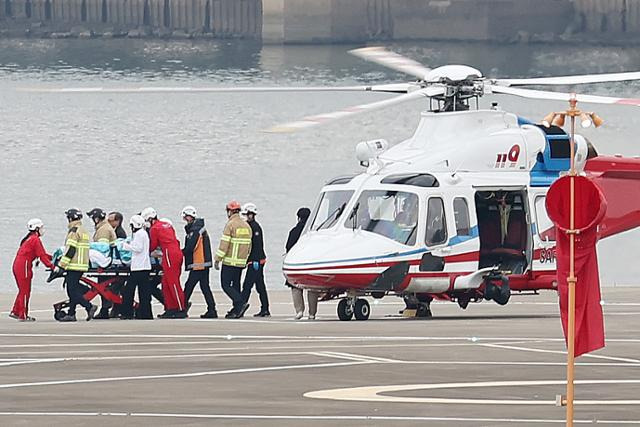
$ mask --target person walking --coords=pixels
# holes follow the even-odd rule
[[[306,224],[311,212],[309,208],[304,207],[297,210],[297,224],[290,230],[285,247],[287,253],[293,248],[300,238],[304,230]],[[285,281],[285,285],[291,288],[294,307],[296,313],[294,319],[299,321],[304,315],[305,307],[303,289],[298,288]],[[308,316],[309,320],[315,320],[317,312],[318,293],[313,291],[308,291],[307,293],[309,313]]]
[[[189,308],[189,302],[196,284],[199,284],[207,305],[207,311],[203,314],[199,316],[202,318],[218,318],[217,314],[215,300],[210,287],[210,269],[213,265],[212,260],[212,254],[210,240],[205,224],[204,218],[198,218],[196,209],[192,206],[186,206],[182,211],[182,218],[186,222],[185,229],[186,234],[183,252],[185,263],[185,270],[189,272],[189,276],[185,285],[185,302]]]
[[[123,242],[123,248],[132,252],[130,269],[131,273],[127,284],[123,291],[123,302],[120,309],[121,318],[126,319],[134,319],[133,301],[136,288],[138,289],[139,299],[139,305],[137,315],[137,319],[153,319],[151,303],[151,284],[149,280],[149,275],[151,270],[150,255],[150,242],[148,234],[144,228],[145,222],[144,218],[139,215],[135,215],[130,218],[130,225],[132,233],[132,237],[131,242]]]
[[[65,243],[64,255],[60,259],[56,268],[56,274],[61,270],[66,270],[66,288],[69,299],[69,309],[67,314],[59,320],[65,322],[76,322],[76,305],[82,305],[87,311],[87,321],[91,320],[98,308],[84,298],[84,287],[80,284],[80,280],[84,272],[88,271],[89,265],[89,249],[90,247],[89,236],[82,224],[82,212],[74,207],[65,212],[68,222],[68,232]]]
[[[266,255],[264,251],[264,246],[263,233],[260,224],[256,221],[257,209],[256,205],[252,203],[248,203],[242,206],[242,213],[251,228],[252,235],[251,240],[251,251],[248,258],[247,265],[247,270],[243,284],[242,295],[245,303],[248,303],[254,283],[259,296],[261,304],[261,310],[253,316],[255,317],[270,317],[269,306],[269,301],[264,278],[264,269],[266,262]]]
[[[22,240],[13,263],[13,273],[18,289],[18,293],[9,316],[20,321],[35,321],[36,319],[28,315],[29,302],[33,275],[33,261],[38,259],[47,267],[53,269],[54,267],[51,261],[51,256],[46,251],[43,246],[40,238],[44,233],[44,224],[39,218],[33,218],[27,222],[28,233]]]
[[[162,280],[162,291],[164,302],[165,312],[157,316],[160,318],[183,318],[187,317],[185,301],[183,290],[180,284],[180,276],[182,267],[183,257],[179,242],[176,237],[176,233],[174,229],[168,222],[158,220],[157,212],[150,207],[143,210],[141,215],[145,221],[150,224],[149,234],[150,238],[150,252],[155,251],[159,246],[162,251],[162,261],[161,261],[163,273]]]
[[[86,213],[89,218],[91,218],[95,226],[95,231],[93,237],[93,242],[108,245],[110,250],[110,256],[113,256],[113,250],[115,246],[117,236],[114,229],[107,219],[107,215],[105,211],[99,208],[95,208]],[[103,296],[101,294],[101,308],[97,315],[93,319],[109,319],[109,311],[113,304]],[[110,278],[107,276],[98,277],[98,282],[102,282]],[[109,286],[111,291],[115,291],[113,285]]]
[[[249,254],[251,250],[251,228],[244,219],[240,217],[241,205],[236,201],[231,201],[226,206],[228,221],[225,226],[220,242],[219,247],[215,254],[215,260],[214,265],[216,270],[220,270],[220,265],[222,262],[221,279],[221,285],[223,290],[229,297],[232,301],[233,305],[232,309],[227,313],[226,318],[241,318],[249,307],[249,304],[244,301],[241,291],[241,279],[242,271],[246,265]]]

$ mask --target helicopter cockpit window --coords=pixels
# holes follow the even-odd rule
[[[349,175],[339,176],[332,179],[327,182],[326,185],[337,185],[346,184],[352,181],[354,177],[358,176],[354,174],[353,175]]]
[[[342,214],[347,204],[353,195],[355,191],[329,191],[322,194],[320,200],[312,216],[313,220],[311,224],[310,230],[314,231],[318,230],[331,228],[338,220]]]
[[[454,199],[453,203],[454,215],[456,230],[458,236],[470,236],[470,225],[468,204],[466,198],[459,197]]]
[[[427,246],[433,246],[446,243],[447,239],[447,235],[445,213],[443,200],[438,197],[433,197],[428,199],[427,210],[427,226],[425,242]]]
[[[344,224],[346,228],[360,229],[384,236],[405,245],[413,246],[416,242],[416,238],[418,222],[418,198],[416,194],[398,191],[371,190],[362,192],[351,212],[347,217]]]
[[[537,229],[540,239],[544,241],[556,241],[555,231],[555,227],[553,223],[549,218],[547,214],[545,203],[546,197],[544,196],[536,197],[535,202]]]

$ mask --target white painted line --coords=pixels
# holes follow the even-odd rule
[[[209,371],[156,375],[129,376],[123,377],[110,377],[68,380],[60,380],[22,383],[4,384],[0,384],[0,389],[5,389],[40,386],[63,385],[71,384],[113,382],[124,381],[147,380],[177,378],[187,378],[231,374],[261,372],[290,370],[301,369],[339,367],[373,363],[366,361],[355,361],[351,362],[344,362],[294,365],[285,365],[265,367],[231,369],[215,371]]]
[[[558,350],[551,350],[532,348],[515,346],[496,344],[479,344],[480,346],[512,350],[533,352],[558,354],[567,355],[566,351]],[[640,363],[639,359],[624,358],[620,357],[602,355],[598,354],[585,354],[581,356],[584,357],[609,360],[620,362]]]
[[[325,421],[388,421],[409,422],[424,421],[458,423],[503,423],[512,424],[516,423],[535,424],[565,424],[565,419],[525,418],[497,418],[461,417],[410,416],[360,415],[278,415],[244,414],[205,414],[155,413],[133,412],[127,413],[101,412],[0,412],[0,416],[21,417],[35,416],[56,417],[118,417],[163,418],[207,419],[234,420],[294,420]],[[610,420],[576,419],[573,423],[582,424],[591,424],[595,423],[614,424],[640,423],[640,421],[622,420]]]
[[[556,406],[556,400],[495,399],[440,398],[436,397],[410,397],[382,395],[382,393],[394,393],[406,391],[427,390],[479,388],[492,388],[501,387],[565,385],[567,381],[561,380],[536,380],[532,381],[504,381],[482,382],[451,383],[419,384],[361,387],[323,390],[305,393],[304,397],[319,399],[374,402],[401,403],[488,405]],[[576,405],[640,405],[640,400],[575,400]],[[633,379],[629,380],[576,380],[575,385],[624,384],[640,384],[640,379]]]

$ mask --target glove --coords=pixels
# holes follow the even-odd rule
[[[220,265],[219,261],[215,261],[214,264],[215,271],[216,270],[220,270]]]
[[[260,267],[260,263],[257,261],[253,261],[252,266],[255,271],[258,271]]]

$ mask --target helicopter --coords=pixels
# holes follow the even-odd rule
[[[367,320],[372,312],[367,297],[378,299],[392,295],[403,297],[417,317],[430,317],[432,300],[453,301],[465,310],[471,302],[490,301],[505,306],[513,294],[537,294],[542,290],[557,290],[555,227],[546,213],[545,198],[551,184],[570,169],[570,135],[563,130],[564,116],[550,114],[540,124],[501,109],[496,104],[482,110],[478,100],[489,93],[535,99],[640,106],[640,99],[621,98],[528,89],[522,86],[558,86],[640,80],[640,72],[525,78],[487,78],[478,69],[465,65],[446,65],[432,69],[382,47],[366,47],[349,51],[355,56],[414,77],[413,82],[341,87],[195,87],[85,88],[49,89],[44,92],[163,93],[366,91],[398,94],[391,98],[308,117],[271,128],[269,132],[295,132],[413,100],[427,98],[429,108],[421,113],[419,124],[411,137],[392,146],[384,139],[358,142],[355,156],[363,171],[330,179],[323,187],[299,241],[286,255],[283,262],[283,273],[291,285],[321,293],[323,300],[338,300],[337,313],[339,320]],[[627,197],[640,186],[640,159],[599,155],[593,144],[582,135],[575,135],[575,163],[579,173],[592,177],[607,199],[607,213],[597,232],[601,239],[640,226],[640,200]],[[601,125],[603,120],[592,112],[579,117],[582,126]]]
[[[530,294],[557,289],[555,238],[555,227],[546,213],[545,198],[551,184],[570,168],[570,136],[562,129],[564,118],[552,115],[538,124],[492,105],[491,109],[479,109],[478,98],[490,93],[542,99],[640,106],[640,100],[525,89],[518,86],[567,85],[640,79],[640,72],[518,79],[486,79],[480,71],[465,65],[447,65],[432,69],[378,46],[352,50],[353,55],[416,77],[416,82],[370,87],[371,91],[405,92],[398,97],[310,117],[273,128],[277,131],[295,131],[422,97],[429,98],[430,110],[423,112],[413,136],[391,147],[384,139],[358,143],[355,155],[365,170],[358,174],[341,176],[328,181],[322,190],[301,238],[285,258],[282,269],[290,284],[323,293],[325,299],[340,299],[337,310],[339,320],[368,320],[371,310],[365,297],[382,298],[387,295],[399,295],[415,308],[417,317],[431,317],[430,303],[435,299],[454,301],[464,310],[470,302],[486,300],[505,306],[513,293]],[[607,199],[608,211],[598,231],[600,239],[640,226],[640,204],[625,197],[640,185],[640,159],[601,156],[584,136],[575,135],[575,162],[580,173],[593,177]],[[601,125],[603,120],[592,112],[580,118],[582,126]]]

